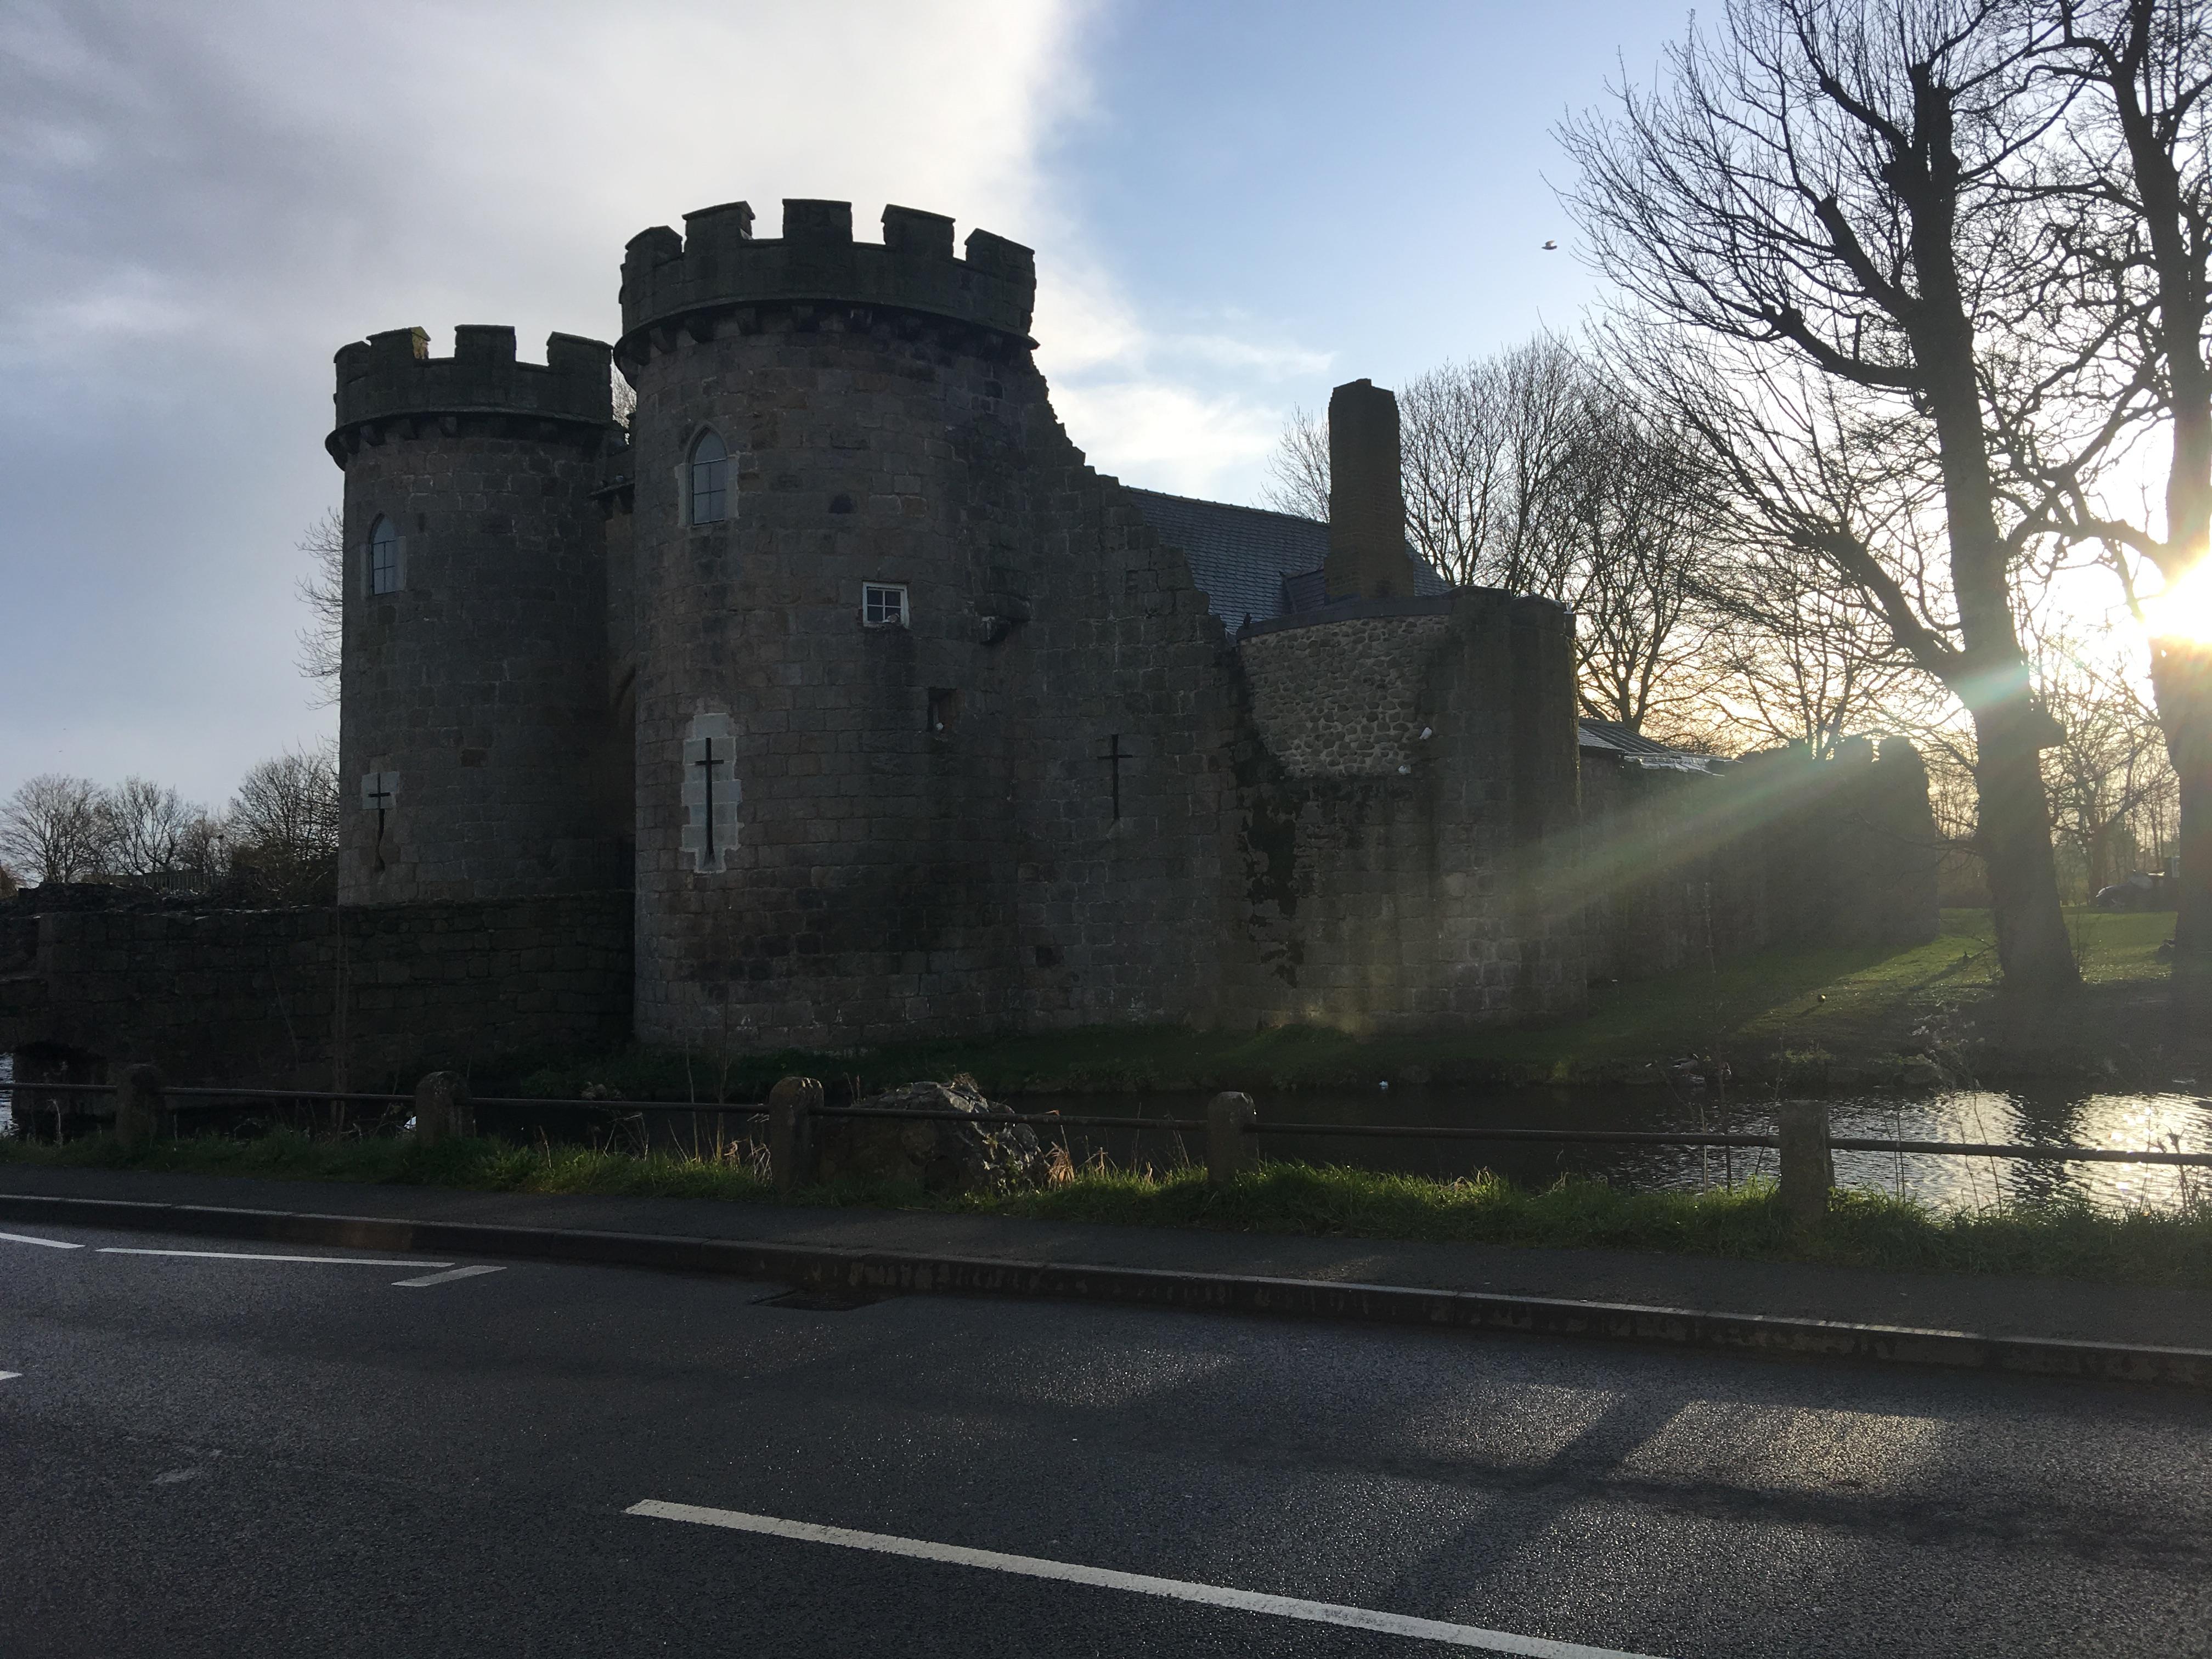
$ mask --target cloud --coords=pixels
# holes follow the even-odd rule
[[[232,4],[219,13],[155,5],[31,6],[0,61],[0,158],[14,184],[3,202],[13,248],[5,269],[9,309],[112,285],[123,272],[151,267],[198,295],[223,343],[270,348],[311,338],[323,360],[337,340],[402,319],[445,330],[455,320],[512,317],[529,338],[553,328],[610,331],[621,245],[644,226],[730,198],[822,195],[911,202],[975,220],[1026,220],[1038,196],[1034,159],[1067,68],[1070,18],[1032,0],[975,0],[951,11],[890,3],[787,7],[434,6],[402,2],[368,9]]]
[[[329,728],[293,668],[298,536],[337,496],[340,477],[323,454],[334,349],[374,330],[421,325],[443,349],[457,322],[511,322],[529,358],[552,330],[612,337],[622,245],[639,230],[714,202],[750,198],[771,231],[783,196],[852,199],[861,227],[887,202],[942,211],[1039,248],[1041,355],[1075,441],[1133,482],[1200,491],[1251,465],[1279,424],[1275,381],[1326,361],[1228,316],[1148,325],[1086,244],[1079,202],[1048,170],[1054,132],[1090,106],[1082,62],[1090,7],[1036,0],[812,0],[808,5],[505,3],[322,7],[268,0],[183,8],[155,0],[12,0],[0,41],[0,356],[12,393],[0,410],[0,572],[15,627],[0,668],[0,795],[33,772],[60,765],[105,779],[143,772],[218,801],[252,762]]]
[[[1133,376],[1056,386],[1054,403],[1071,434],[1098,468],[1133,485],[1206,498],[1218,495],[1224,476],[1234,469],[1248,469],[1268,454],[1283,426],[1279,410],[1240,393],[1210,392],[1170,379]]]
[[[1252,337],[1250,320],[1233,314],[1201,319],[1209,327],[1155,327],[1145,323],[1117,279],[1085,246],[1079,230],[1040,270],[1036,332],[1041,341],[1040,361],[1052,381],[1055,406],[1072,437],[1099,468],[1133,484],[1200,496],[1234,495],[1273,448],[1285,424],[1282,382],[1297,380],[1304,390],[1330,368],[1331,355],[1290,342]]]
[[[1053,123],[1080,103],[1076,9],[1022,0],[788,5],[386,4],[341,9],[266,0],[185,8],[149,0],[13,0],[0,41],[0,353],[12,394],[0,409],[0,571],[14,627],[0,669],[0,795],[33,772],[58,765],[106,779],[141,771],[219,801],[251,762],[328,728],[294,670],[295,540],[340,487],[319,443],[330,419],[331,352],[374,329],[422,324],[442,343],[456,322],[513,322],[530,356],[549,331],[612,334],[622,246],[635,232],[708,204],[747,196],[773,226],[781,196],[850,198],[865,221],[885,201],[939,210],[1030,242],[1056,233],[1038,162]]]

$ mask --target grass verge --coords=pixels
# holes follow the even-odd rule
[[[1948,1212],[1877,1194],[1841,1194],[1824,1226],[1807,1237],[1793,1234],[1771,1188],[1762,1184],[1695,1194],[1622,1192],[1597,1181],[1568,1180],[1534,1191],[1490,1176],[1451,1180],[1272,1162],[1217,1190],[1197,1168],[1161,1171],[1077,1168],[1050,1187],[993,1196],[935,1196],[912,1187],[845,1183],[800,1191],[793,1203],[915,1209],[1221,1231],[1647,1250],[1905,1271],[2057,1275],[2112,1282],[2212,1288],[2212,1202],[2169,1210],[2113,1212],[2081,1204],[2022,1205]],[[0,1163],[462,1188],[472,1190],[779,1201],[766,1177],[749,1162],[467,1140],[423,1148],[405,1139],[319,1139],[283,1130],[253,1140],[189,1138],[128,1154],[105,1136],[56,1147],[0,1139]]]

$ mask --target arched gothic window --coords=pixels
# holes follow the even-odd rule
[[[727,487],[728,453],[724,441],[711,429],[701,433],[692,447],[689,471],[690,506],[689,522],[696,526],[721,521],[727,517]]]
[[[397,592],[401,587],[403,539],[391,520],[380,516],[372,527],[368,543],[369,590],[373,596]]]

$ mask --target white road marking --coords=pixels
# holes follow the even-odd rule
[[[643,1499],[624,1513],[1060,1581],[1401,1636],[1532,1659],[1647,1659],[1651,1656],[1351,1607],[1121,1571],[718,1509]]]
[[[479,1265],[458,1267],[447,1271],[393,1282],[395,1287],[417,1288],[427,1287],[457,1280],[497,1273],[506,1269],[497,1266]]]
[[[453,1264],[395,1258],[343,1258],[297,1255],[118,1247],[101,1247],[98,1253],[150,1256],[341,1265],[389,1266],[445,1267]]]
[[[0,1241],[9,1242],[64,1249],[76,1249],[84,1248],[81,1243],[25,1235],[0,1232]]]
[[[22,1373],[12,1371],[0,1371],[0,1381],[13,1380],[21,1376]]]

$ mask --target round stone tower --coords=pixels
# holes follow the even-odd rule
[[[523,896],[628,884],[628,732],[614,730],[606,674],[608,596],[600,458],[613,435],[609,346],[555,333],[544,366],[519,363],[511,327],[461,326],[450,358],[428,358],[421,329],[381,332],[337,353],[336,426],[325,446],[343,472],[345,571],[341,684],[341,903],[359,904]]]
[[[1024,693],[998,645],[1026,618],[1017,568],[1037,556],[1028,509],[1040,441],[1065,450],[1028,338],[1036,275],[1030,249],[978,231],[956,255],[951,220],[896,206],[884,210],[882,244],[855,243],[848,203],[787,200],[781,240],[756,239],[745,203],[712,207],[632,239],[623,268],[621,366],[635,387],[634,532],[637,644],[637,1029],[644,1039],[726,1045],[825,1042],[919,1020],[949,1026],[981,1022],[1018,980],[1012,765],[1003,733]]]

